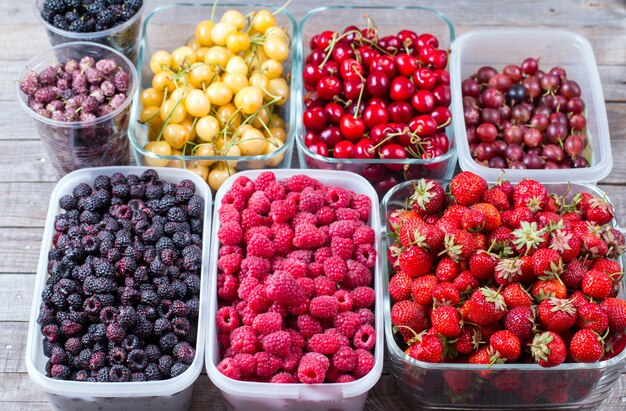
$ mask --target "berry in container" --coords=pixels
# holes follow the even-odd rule
[[[299,77],[298,118],[302,119],[296,134],[300,164],[305,168],[353,171],[372,182],[380,196],[401,181],[420,177],[451,178],[456,162],[455,140],[451,124],[448,50],[454,38],[454,27],[445,16],[433,9],[407,6],[330,6],[314,9],[304,17],[298,30],[297,43],[299,54],[297,73]]]
[[[369,392],[382,373],[383,357],[380,258],[380,231],[377,194],[365,179],[355,174],[341,171],[311,170],[305,176],[296,170],[243,171],[228,179],[217,192],[214,218],[212,252],[220,256],[211,273],[210,311],[211,324],[207,345],[206,368],[210,379],[220,390],[227,408],[235,410],[253,406],[269,409],[283,408],[290,410],[325,409],[362,410]],[[254,214],[271,225],[255,224]],[[299,196],[300,201],[297,210],[291,202]],[[239,209],[241,213],[241,226],[236,223]],[[334,214],[347,221],[332,221]],[[334,209],[331,205],[346,205]]]
[[[608,175],[613,165],[608,124],[601,82],[593,51],[588,41],[580,35],[570,31],[546,29],[512,29],[508,30],[482,30],[465,33],[454,42],[451,55],[451,69],[453,122],[457,139],[461,169],[474,172],[489,181],[495,181],[504,169],[504,179],[514,181],[530,178],[547,183],[586,182],[595,183]]]
[[[554,409],[598,406],[606,398],[621,376],[626,355],[620,312],[624,313],[623,242],[607,195],[592,184],[543,184],[550,198],[536,181],[523,180],[519,191],[505,181],[484,192],[488,185],[475,174],[466,171],[451,181],[416,180],[400,184],[387,194],[382,203],[386,234],[400,233],[383,237],[390,252],[385,268],[385,330],[391,370],[401,394],[411,402],[427,409]],[[427,250],[437,243],[434,227],[446,231],[438,257],[423,257],[417,265],[409,263]],[[529,214],[516,223],[510,218],[538,205],[537,221],[528,222]],[[445,200],[444,190],[451,190],[458,204]],[[573,238],[571,228],[574,221],[582,227]],[[508,201],[527,205],[508,210]],[[423,261],[430,259],[432,270],[425,271]]]
[[[208,259],[206,255],[210,242],[211,192],[196,174],[185,170],[126,166],[82,169],[69,174],[59,181],[52,193],[43,240],[35,285],[25,360],[30,379],[46,393],[54,410],[115,410],[124,409],[155,410],[190,409],[194,383],[202,370],[206,327],[206,309]],[[76,226],[76,218],[84,223]]]

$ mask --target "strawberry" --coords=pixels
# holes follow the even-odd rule
[[[490,204],[486,203],[477,203],[470,209],[479,211],[483,214],[485,222],[484,224],[483,231],[490,232],[501,226],[501,217],[498,209],[494,206]]]
[[[449,216],[442,216],[435,224],[437,228],[446,234],[457,230],[461,228],[460,220],[456,220]]]
[[[594,198],[588,201],[588,206],[585,211],[585,218],[589,221],[594,222],[599,225],[603,225],[608,223],[612,221],[614,217],[614,212],[612,204],[608,202],[605,198]]]
[[[490,338],[489,341],[491,348],[495,351],[495,355],[507,362],[511,362],[517,360],[521,354],[521,346],[520,339],[512,332],[506,329],[495,332]]]
[[[609,297],[600,304],[600,306],[606,313],[608,317],[609,321],[609,327],[612,332],[622,332],[626,331],[626,301],[624,300],[612,297]]]
[[[390,215],[388,219],[388,223],[392,230],[397,233],[399,229],[406,220],[415,219],[421,219],[418,213],[412,210],[398,209],[400,210],[394,210]]]
[[[523,179],[515,188],[513,195],[513,200],[516,207],[527,207],[534,212],[541,210],[545,206],[548,201],[548,194],[546,188],[540,183],[534,180]]]
[[[461,228],[461,219],[463,215],[468,211],[468,207],[458,204],[454,204],[447,208],[443,213],[442,218],[449,218],[457,224],[456,228]]]
[[[505,211],[501,213],[501,224],[514,230],[520,228],[522,222],[530,223],[535,222],[534,214],[529,208],[525,207],[518,207]]]
[[[511,245],[514,238],[512,234],[512,230],[509,228],[504,226],[500,226],[488,235],[487,242],[494,245],[490,246],[493,252],[499,254],[504,257],[512,255],[513,251]]]
[[[494,273],[494,277],[497,284],[501,285],[505,285],[514,283],[520,280],[522,276],[521,266],[522,262],[519,258],[508,258],[500,260],[495,268]]]
[[[611,259],[603,258],[599,258],[594,260],[591,267],[592,269],[601,271],[605,273],[610,276],[613,282],[621,280],[622,269],[618,261]]]
[[[577,210],[583,215],[585,215],[587,210],[589,206],[590,201],[595,198],[592,194],[585,192],[581,192],[574,195],[572,202],[576,207]]]
[[[496,321],[487,325],[481,325],[477,326],[478,331],[480,332],[482,336],[485,340],[489,340],[494,333],[500,330],[504,329],[500,321]]]
[[[502,191],[506,195],[509,202],[510,203],[512,203],[514,198],[514,194],[515,188],[510,181],[504,180],[503,180],[496,182],[492,187],[493,189]]]
[[[580,237],[581,241],[581,255],[589,257],[593,259],[599,257],[604,257],[608,254],[609,250],[607,245],[601,238],[594,234],[589,232],[585,232],[587,233],[582,233]]]
[[[426,316],[424,307],[412,301],[405,300],[394,304],[391,311],[391,319],[392,323],[402,335],[406,341],[410,340],[417,333],[419,333],[425,329],[428,325],[428,321]]]
[[[437,226],[434,224],[425,223],[419,230],[419,235],[416,236],[416,244],[421,246],[432,252],[437,253],[443,249],[445,233]]]
[[[606,298],[610,295],[612,287],[612,282],[610,277],[604,272],[593,269],[586,272],[583,276],[581,288],[585,295],[592,298],[601,300]]]
[[[438,280],[442,282],[448,281],[449,282],[453,281],[458,275],[460,271],[459,263],[454,261],[453,259],[448,256],[443,256],[439,261],[436,268],[435,273]]]
[[[479,210],[474,208],[469,208],[463,215],[461,219],[461,225],[464,230],[473,232],[477,232],[482,230],[485,226],[486,222],[486,218],[483,212]]]
[[[493,278],[496,267],[500,264],[498,260],[496,254],[480,251],[475,253],[470,257],[469,262],[469,269],[472,274],[477,278],[483,280],[488,280]]]
[[[484,192],[482,197],[481,202],[489,204],[495,207],[499,211],[504,211],[509,209],[510,205],[507,197],[504,191],[494,188],[490,188]]]
[[[468,362],[471,364],[492,364],[492,355],[490,351],[488,346],[484,346],[470,355]],[[494,362],[500,362],[499,360]]]
[[[537,211],[534,216],[536,220],[540,227],[549,226],[557,226],[562,218],[558,214],[552,211]]]
[[[501,392],[510,394],[519,392],[523,388],[522,373],[515,371],[505,371],[496,373],[490,381],[490,384]]]
[[[532,262],[534,275],[539,278],[547,275],[549,276],[553,274],[562,264],[560,254],[556,251],[552,249],[548,248],[541,248],[534,252],[532,256]]]
[[[506,286],[502,293],[506,304],[509,309],[516,307],[530,307],[532,304],[532,298],[528,292],[518,283],[513,283]]]
[[[572,327],[576,323],[577,317],[577,312],[576,307],[572,304],[571,300],[556,298],[546,298],[538,305],[538,316],[540,321],[546,330],[553,331],[558,333]]]
[[[447,204],[447,199],[443,187],[438,183],[432,180],[422,178],[413,184],[414,193],[409,197],[408,202],[412,209],[422,216],[432,214],[439,214]]]
[[[400,246],[396,244],[392,244],[388,249],[387,252],[387,258],[390,265],[395,268],[399,267],[399,258],[403,250]]]
[[[456,338],[461,332],[461,318],[459,313],[455,307],[448,305],[443,305],[433,309],[430,316],[432,327],[441,335],[448,338]]]
[[[478,202],[484,193],[488,188],[486,181],[481,177],[473,173],[466,171],[462,171],[462,172],[453,177],[450,184],[450,190],[457,203],[461,205],[470,206]]]
[[[407,218],[403,219],[401,224],[398,230],[398,237],[400,241],[401,246],[405,248],[416,244],[420,241],[424,241],[424,238],[421,238],[421,234],[420,230],[425,224],[421,217],[417,217],[411,218]]]
[[[514,248],[517,253],[527,255],[541,248],[547,247],[548,233],[545,228],[539,229],[536,222],[529,223],[525,221],[522,221],[519,228],[513,231],[512,234],[514,238],[512,242]]]
[[[558,278],[551,278],[553,279],[540,280],[536,281],[532,286],[531,290],[531,294],[535,300],[539,301],[539,302],[547,298],[553,297],[556,298],[566,298],[567,294],[567,290],[564,285],[560,282]]]
[[[490,324],[501,319],[506,313],[506,304],[502,295],[496,290],[484,287],[485,288],[480,288],[472,293],[469,302],[468,320],[480,326]]]
[[[408,349],[404,352],[409,356],[420,361],[432,363],[439,363],[443,360],[444,349],[442,341],[436,336],[425,334],[417,338],[417,341],[410,345]]]
[[[582,362],[586,363],[597,362],[603,357],[604,351],[603,341],[595,332],[589,329],[583,329],[576,332],[572,338],[569,347],[570,356],[574,362]]]
[[[529,341],[533,336],[533,331],[535,324],[535,316],[534,311],[531,307],[519,306],[509,310],[504,318],[503,323],[505,328],[513,333],[523,342]]]
[[[529,255],[519,257],[521,262],[521,266],[522,275],[519,281],[525,284],[533,282],[537,280],[537,278],[534,274],[534,271],[532,265],[532,257],[533,256]]]
[[[577,309],[578,310],[579,310],[585,305],[590,302],[588,298],[585,296],[581,290],[574,290],[569,296],[569,298]]]
[[[460,295],[457,289],[449,282],[440,282],[433,287],[432,292],[433,301],[435,306],[449,305],[458,306],[460,299]]]
[[[626,347],[626,331],[620,332],[611,334],[605,341],[605,355],[602,359],[605,360],[613,358],[621,353]]]
[[[432,291],[435,286],[438,282],[437,278],[433,275],[426,275],[419,277],[414,280],[411,288],[411,292],[414,302],[423,305],[430,305],[432,302]]]
[[[470,258],[471,256],[477,249],[475,240],[471,233],[461,230],[457,230],[451,233],[446,233],[444,240],[444,249],[440,254],[446,254],[455,261],[466,260]]]
[[[602,239],[606,244],[608,246],[607,257],[616,259],[617,258],[626,252],[626,240],[623,234],[619,230],[612,228],[607,227],[602,234]]]
[[[411,296],[411,287],[413,280],[413,278],[401,271],[394,274],[389,282],[389,293],[391,297],[394,301],[400,301],[409,299]]]
[[[485,234],[480,232],[475,232],[477,233],[473,233],[475,247],[477,251],[482,250],[487,250],[488,248],[487,237]]]
[[[460,273],[452,282],[453,286],[462,294],[467,294],[473,291],[478,288],[480,284],[477,278],[471,274],[470,270],[465,270]]]
[[[444,371],[442,375],[445,382],[452,392],[457,393],[465,393],[472,384],[474,380],[474,376],[470,373],[463,370],[452,370],[448,371]]]
[[[534,360],[542,367],[551,367],[559,365],[565,361],[567,354],[567,347],[559,335],[551,331],[547,331],[536,335],[535,336],[531,345],[531,354]]]
[[[398,260],[399,262],[399,268],[411,277],[418,277],[429,272],[433,263],[433,255],[419,246],[410,246],[401,253]]]
[[[470,354],[478,349],[481,343],[483,343],[481,334],[478,332],[477,328],[470,325],[463,325],[461,333],[454,344],[455,349],[462,354]]]
[[[580,307],[578,310],[578,319],[576,323],[576,326],[581,329],[589,329],[599,334],[604,333],[609,325],[609,319],[607,314],[598,304],[589,302]]]
[[[568,263],[574,260],[580,254],[581,243],[580,239],[570,230],[564,228],[556,230],[551,233],[549,243],[549,248],[559,253],[564,263]]]
[[[583,278],[587,270],[581,261],[576,259],[569,262],[562,273],[559,276],[564,285],[568,288],[573,289],[577,289],[581,287]]]

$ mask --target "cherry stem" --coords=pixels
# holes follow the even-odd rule
[[[284,10],[288,7],[292,0],[287,0],[283,5],[272,13],[272,15],[276,15]]]

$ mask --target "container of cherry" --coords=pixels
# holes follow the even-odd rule
[[[186,410],[191,407],[193,384],[202,370],[206,329],[206,300],[208,292],[208,257],[212,195],[206,184],[194,173],[180,169],[136,167],[125,166],[82,169],[69,174],[58,182],[51,196],[36,277],[26,351],[26,366],[31,380],[47,394],[54,410]]]
[[[32,117],[48,157],[58,177],[80,168],[129,164],[129,145],[127,135],[130,116],[130,103],[137,87],[135,68],[127,58],[112,48],[100,44],[85,42],[77,42],[58,45],[30,60],[20,75],[16,88],[19,105]]]
[[[240,5],[234,4],[216,4],[185,3],[164,5],[155,9],[146,17],[143,28],[140,58],[140,89],[133,105],[130,138],[137,163],[154,166],[183,167],[201,175],[215,192],[230,175],[241,170],[283,167],[290,167],[293,148],[293,131],[295,127],[294,100],[291,96],[295,76],[291,76],[293,51],[290,42],[296,26],[295,19],[283,8],[273,9],[253,4]]]
[[[451,76],[453,95],[453,121],[457,138],[460,168],[479,174],[489,181],[495,181],[504,169],[504,178],[515,182],[529,177],[546,183],[555,182],[564,183],[570,181],[595,183],[608,175],[613,165],[608,124],[601,83],[592,48],[585,38],[576,33],[560,30],[513,29],[509,30],[485,30],[466,33],[458,38],[452,47]]]
[[[110,47],[125,55],[129,60],[135,63],[138,57],[141,23],[141,19],[144,9],[144,2],[140,0],[122,0],[109,2],[102,0],[34,0],[33,5],[35,13],[46,29],[50,41],[53,46],[70,42],[85,41],[99,43]]]
[[[297,73],[299,77],[298,117],[302,119],[296,134],[300,163],[303,167],[352,171],[367,178],[381,195],[401,181],[418,177],[451,178],[456,162],[456,151],[449,107],[451,99],[448,70],[448,49],[454,37],[454,28],[447,18],[435,10],[419,7],[356,7],[331,6],[314,9],[304,17],[298,30],[297,43],[300,55]]]
[[[369,391],[379,379],[383,364],[382,283],[380,249],[380,222],[378,197],[372,186],[363,178],[353,173],[339,171],[311,170],[304,175],[297,170],[256,171],[249,170],[230,177],[216,193],[211,253],[218,259],[211,272],[210,311],[211,323],[207,345],[206,368],[210,379],[221,391],[227,409],[238,410],[249,408],[299,410],[322,409],[363,410]]]
[[[577,408],[597,405],[604,400],[620,377],[626,357],[626,306],[623,275],[624,237],[616,223],[613,206],[604,192],[589,183],[542,184],[534,180],[523,180],[516,186],[505,180],[490,186],[478,175],[464,170],[450,181],[416,180],[400,184],[384,197],[382,207],[386,225],[384,238],[389,251],[385,272],[385,332],[392,373],[402,394],[413,404],[429,409],[532,409]]]

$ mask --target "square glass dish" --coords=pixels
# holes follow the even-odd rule
[[[389,293],[389,281],[394,272],[388,263],[383,263],[385,334],[391,372],[402,395],[411,403],[425,409],[555,409],[587,407],[597,405],[608,397],[610,391],[618,381],[625,366],[626,350],[611,359],[594,363],[565,363],[549,369],[535,364],[494,364],[490,366],[462,363],[430,363],[417,360],[406,354],[400,346],[401,339],[397,340],[391,320],[391,299]],[[387,221],[393,211],[405,208],[405,200],[415,191],[410,181],[397,186],[384,197],[381,207],[381,217],[384,229],[384,248],[389,247]],[[574,192],[586,192],[603,199],[605,193],[592,184],[544,184],[550,193],[561,195],[567,192],[566,201],[571,201]],[[619,297],[623,299],[625,282],[622,278]],[[438,181],[447,190],[449,181]],[[619,229],[617,222],[613,220],[612,227]],[[623,269],[623,255],[618,261]]]
[[[291,93],[286,103],[280,106],[277,114],[284,120],[286,136],[284,144],[271,153],[251,156],[185,155],[179,150],[171,155],[157,154],[145,149],[145,145],[155,138],[157,134],[150,135],[150,127],[140,122],[142,108],[140,96],[144,89],[151,87],[153,74],[150,68],[151,57],[156,51],[163,50],[170,52],[187,44],[194,35],[196,26],[200,21],[210,19],[213,13],[216,22],[228,10],[234,10],[246,15],[251,12],[266,9],[267,6],[256,4],[226,4],[216,3],[215,7],[210,3],[183,3],[157,2],[159,6],[145,16],[142,31],[138,65],[139,87],[131,109],[131,124],[129,135],[131,145],[137,164],[156,166],[179,167],[190,169],[208,181],[210,168],[220,166],[227,175],[235,171],[253,169],[290,167],[293,148],[292,134],[295,129],[295,96]],[[291,40],[297,28],[296,20],[284,9],[274,15],[278,27],[282,27]],[[292,60],[295,55],[294,47],[290,47],[289,54],[283,64],[283,71],[291,90],[295,90],[296,79],[292,74]],[[214,191],[220,184],[210,184]]]
[[[608,175],[613,165],[608,124],[601,82],[593,51],[590,44],[583,36],[570,31],[546,29],[509,29],[505,30],[479,30],[466,33],[458,37],[452,46],[450,71],[451,81],[453,121],[458,148],[460,168],[479,175],[488,181],[496,181],[502,173],[502,169],[488,168],[478,163],[471,156],[464,117],[462,90],[461,83],[483,66],[491,66],[500,71],[508,64],[521,64],[526,57],[540,58],[539,68],[546,71],[555,66],[561,66],[566,70],[567,78],[578,82],[586,108],[584,112],[587,121],[586,130],[590,151],[588,168],[566,169],[505,169],[502,178],[515,182],[525,178],[535,179],[544,183],[588,182],[595,183]]]
[[[418,34],[429,33],[437,37],[440,49],[448,50],[455,36],[453,25],[446,16],[433,9],[415,6],[325,6],[312,10],[301,20],[295,42],[298,49],[297,65],[294,69],[297,77],[297,128],[295,136],[300,164],[302,168],[338,170],[350,171],[361,175],[373,183],[380,196],[399,182],[420,177],[437,178],[451,178],[456,165],[456,148],[454,131],[450,124],[445,130],[449,140],[449,150],[444,154],[432,159],[420,159],[414,158],[402,160],[390,159],[348,159],[328,157],[315,153],[304,144],[305,131],[302,120],[305,109],[303,100],[306,92],[303,79],[303,73],[305,57],[311,52],[310,41],[313,36],[326,30],[340,31],[349,26],[355,25],[360,28],[367,27],[368,21],[364,17],[369,16],[381,36],[394,34],[403,29],[412,30]]]
[[[56,410],[117,411],[123,409],[153,411],[190,410],[193,394],[193,385],[200,374],[203,364],[206,332],[206,311],[208,291],[209,250],[212,201],[211,191],[199,176],[187,170],[168,168],[151,168],[158,172],[160,180],[177,183],[185,179],[190,180],[196,185],[196,194],[204,198],[203,257],[200,273],[199,312],[197,323],[196,354],[188,369],[178,376],[166,380],[135,382],[118,382],[112,383],[59,380],[46,376],[46,363],[48,359],[43,352],[43,337],[40,326],[37,321],[42,301],[42,292],[45,288],[48,277],[48,253],[51,248],[55,231],[55,216],[60,213],[59,199],[65,195],[72,194],[74,187],[81,183],[93,184],[95,177],[99,175],[111,176],[116,173],[141,175],[149,167],[118,166],[110,167],[80,169],[64,176],[56,185],[51,196],[43,237],[34,290],[26,350],[26,365],[30,379],[47,394],[52,408]]]

